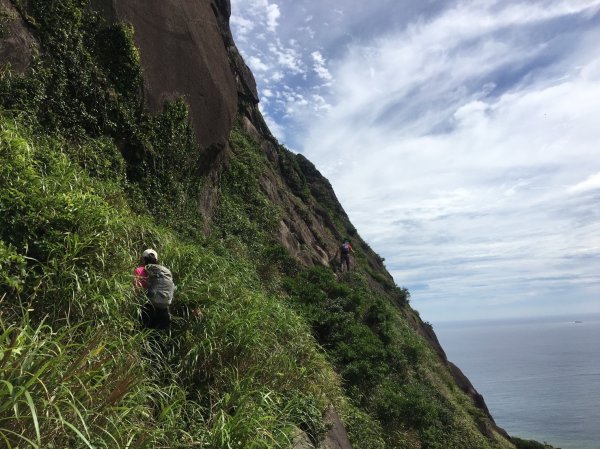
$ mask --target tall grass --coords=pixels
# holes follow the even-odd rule
[[[140,400],[142,376],[142,362],[134,349],[140,343],[141,335],[121,339],[107,338],[105,330],[84,326],[64,327],[57,331],[43,323],[35,327],[25,323],[26,319],[18,325],[7,325],[3,322],[0,343],[0,438],[8,448],[29,446],[37,448],[48,447],[48,442],[60,447],[124,447],[141,432],[146,401]]]
[[[7,447],[201,447],[220,448],[243,447],[268,448],[287,447],[300,428],[316,442],[324,432],[322,413],[340,394],[337,378],[304,322],[277,298],[265,291],[255,265],[236,242],[186,240],[147,217],[131,213],[120,183],[101,176],[91,177],[69,158],[75,149],[65,140],[37,136],[30,129],[3,117],[0,123],[0,291],[2,330],[0,345],[0,435]],[[142,299],[133,294],[131,275],[137,256],[145,246],[154,246],[174,273],[178,289],[171,335],[148,334],[139,330],[138,313]]]

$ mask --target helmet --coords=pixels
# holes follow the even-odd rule
[[[157,260],[158,260],[158,256],[156,251],[152,249],[147,249],[143,252],[142,257],[144,258],[148,258],[146,257],[152,256]]]

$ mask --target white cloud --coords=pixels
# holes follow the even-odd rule
[[[329,71],[326,66],[326,61],[322,55],[319,51],[315,51],[310,54],[314,63],[313,68],[314,72],[322,79],[327,81],[331,81],[333,79]]]
[[[588,191],[600,189],[600,171],[594,175],[589,176],[587,179],[569,188],[569,192],[574,193],[588,192]]]
[[[233,15],[230,20],[231,26],[236,28],[236,32],[238,39],[246,39],[248,34],[254,30],[255,26],[254,22],[246,18],[237,15]]]
[[[381,252],[400,285],[414,286],[413,302],[427,317],[462,317],[495,312],[502,315],[514,314],[519,306],[545,314],[557,310],[556,293],[568,294],[574,308],[588,306],[600,292],[600,284],[588,258],[600,259],[600,238],[600,217],[596,211],[600,192],[594,197],[574,196],[569,193],[596,192],[600,185],[600,127],[596,126],[600,110],[600,63],[596,46],[600,33],[594,29],[579,39],[579,45],[564,55],[556,55],[546,39],[531,40],[529,29],[577,15],[584,19],[599,8],[600,1],[556,1],[548,3],[464,2],[429,21],[421,21],[396,34],[381,38],[367,46],[351,47],[345,59],[331,69],[336,81],[330,96],[325,96],[330,109],[320,120],[308,122],[303,152],[329,177],[355,225],[377,251]],[[320,52],[312,52],[316,66],[326,59]],[[514,69],[530,67],[518,75],[511,74]],[[554,57],[552,63],[538,63]]]
[[[328,111],[331,107],[331,105],[327,103],[327,102],[323,96],[317,94],[313,94],[312,97],[314,108],[314,110],[318,112],[321,111]]]
[[[265,28],[271,33],[276,33],[281,13],[279,5],[268,0],[232,0],[232,14],[230,22],[237,36],[242,36],[247,39],[249,33],[256,29],[261,27]]]
[[[267,10],[267,26],[270,31],[275,32],[277,28],[278,24],[278,20],[281,14],[279,8],[278,4],[267,4],[266,8]]]
[[[269,52],[276,60],[280,68],[289,72],[297,74],[305,71],[304,65],[302,61],[299,53],[295,48],[283,46],[279,40],[276,41],[268,45]]]
[[[336,14],[329,5],[258,0],[232,0],[232,24],[241,50],[255,72],[268,125],[278,138],[300,148],[330,178],[341,201],[362,234],[385,258],[398,283],[413,288],[413,303],[427,319],[515,314],[519,310],[559,313],[558,299],[576,311],[597,303],[600,285],[593,268],[600,260],[600,219],[598,214],[600,163],[600,129],[595,122],[600,113],[600,60],[597,51],[600,0],[459,0],[436,3],[437,12],[416,0],[398,5],[343,1],[335,4],[343,14]],[[410,9],[420,11],[409,19]]]
[[[419,40],[418,45],[426,48],[432,46],[440,49],[457,42],[464,42],[471,38],[479,37],[485,34],[489,34],[506,27],[519,27],[586,12],[590,14],[597,12],[600,8],[600,2],[596,0],[558,0],[547,2],[507,2],[501,6],[499,2],[491,1],[478,2],[470,1],[459,2],[457,6],[447,11],[432,22],[419,22],[413,25],[409,30],[406,37]]]
[[[284,74],[280,71],[275,71],[271,77],[271,80],[275,82],[278,82],[284,79]]]
[[[255,56],[252,56],[248,58],[248,64],[253,71],[259,72],[263,72],[269,70],[270,68],[267,64],[263,63],[261,59],[260,58]]]

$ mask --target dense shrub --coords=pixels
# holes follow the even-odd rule
[[[338,373],[342,376],[344,389],[354,405],[368,412],[369,420],[354,423],[359,425],[374,421],[382,428],[386,447],[395,447],[403,439],[416,438],[429,447],[434,447],[441,435],[456,432],[456,422],[460,414],[449,398],[445,398],[428,379],[436,377],[438,368],[431,350],[400,318],[393,305],[393,299],[372,292],[365,277],[359,273],[346,276],[343,282],[339,282],[330,270],[324,267],[312,267],[293,277],[286,278],[284,285],[292,304],[309,322],[317,339],[327,352]],[[368,429],[356,430],[359,439]],[[488,443],[480,441],[481,447],[488,447]]]

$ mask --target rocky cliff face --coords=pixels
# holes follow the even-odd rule
[[[150,111],[157,113],[161,111],[165,101],[183,97],[189,106],[198,143],[205,148],[218,144],[226,144],[241,99],[252,105],[259,103],[254,76],[244,62],[234,43],[229,26],[231,7],[228,0],[220,0],[187,2],[178,0],[167,0],[159,2],[149,2],[141,0],[120,1],[116,0],[93,0],[90,5],[99,12],[110,22],[124,22],[132,25],[135,31],[134,40],[140,52],[144,76],[144,88],[146,105]]]
[[[106,0],[93,0],[92,5],[109,21],[124,22],[132,25],[135,31],[134,40],[140,52],[144,76],[145,103],[148,109],[154,113],[160,112],[165,101],[183,97],[190,107],[191,116],[198,143],[204,148],[226,143],[238,106],[238,92],[236,86],[236,75],[232,70],[228,49],[225,44],[228,32],[229,3],[222,1],[197,1],[189,2],[177,0],[154,1],[134,0],[128,1]]]
[[[147,103],[151,111],[159,111],[164,101],[183,95],[190,106],[195,129],[200,145],[207,146],[226,142],[236,113],[240,114],[243,126],[248,133],[263,150],[265,157],[271,161],[273,169],[268,171],[261,181],[263,190],[274,203],[279,205],[285,210],[276,235],[281,244],[296,258],[305,265],[320,264],[329,265],[341,239],[347,236],[352,238],[358,250],[367,256],[369,265],[374,272],[392,284],[392,278],[383,265],[382,261],[358,235],[339,202],[330,184],[309,161],[300,155],[295,156],[282,149],[270,133],[257,108],[258,95],[254,78],[235,46],[229,27],[231,8],[229,0],[210,1],[189,3],[173,0],[150,4],[141,0],[122,2],[106,0],[94,0],[111,19],[132,23],[136,31],[135,40],[140,49],[144,74]],[[448,361],[431,327],[427,326],[412,312],[407,318],[421,335],[428,341],[448,367],[458,385],[490,419],[491,428],[482,424],[479,429],[489,437],[494,430],[507,437],[506,432],[495,425],[483,398],[459,369]],[[293,189],[307,187],[317,202],[307,202]],[[344,439],[343,435],[334,437],[335,432],[340,432],[339,418],[335,418],[330,439]],[[339,220],[346,231],[342,233],[333,220]],[[376,289],[381,287],[374,275],[372,280]],[[304,185],[298,186],[299,175],[305,180]],[[332,442],[329,447],[336,447]]]
[[[328,181],[304,157],[288,155],[271,135],[258,110],[258,97],[255,80],[235,46],[229,26],[231,7],[228,0],[187,2],[171,0],[161,2],[102,0],[94,0],[91,5],[109,22],[124,22],[133,26],[135,43],[139,50],[143,72],[145,105],[154,114],[161,112],[166,101],[182,97],[189,106],[197,140],[202,149],[210,155],[209,163],[220,160],[207,171],[217,173],[227,151],[227,140],[235,117],[239,113],[245,129],[262,149],[274,168],[262,178],[263,189],[272,201],[285,209],[284,217],[279,224],[278,238],[289,251],[306,265],[317,263],[327,264],[336,251],[338,241],[345,236],[358,237],[336,197]],[[306,179],[306,186],[320,200],[318,204],[304,204],[302,198],[290,193],[290,185],[300,176]],[[211,194],[214,189],[213,185],[203,193],[202,213],[210,217],[216,201]],[[358,243],[369,256],[374,269],[379,270],[391,281],[390,277],[362,240]],[[342,220],[347,231],[342,235],[332,223],[334,215]],[[215,153],[221,153],[217,159]]]

